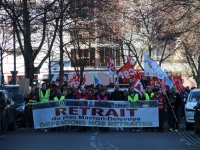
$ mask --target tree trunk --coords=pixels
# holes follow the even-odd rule
[[[25,62],[26,77],[27,78],[31,79],[30,80],[30,84],[28,85],[32,86],[33,85],[34,77],[35,68],[34,67],[34,62],[29,61],[31,60],[26,59]]]
[[[200,55],[198,58],[198,62],[197,66],[198,64],[197,69],[198,69],[197,72],[197,76],[195,78],[196,84],[197,82],[197,87],[199,87],[200,85]]]
[[[60,46],[60,59],[59,63],[60,67],[59,78],[60,79],[59,84],[61,87],[63,78],[64,73],[63,66],[64,68],[63,57],[64,52],[63,47],[63,0],[60,0],[60,23],[59,32]]]

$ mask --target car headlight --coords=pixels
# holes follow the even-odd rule
[[[16,110],[16,111],[23,112],[25,107],[26,106],[20,106],[22,107],[18,107]]]

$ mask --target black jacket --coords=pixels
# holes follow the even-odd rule
[[[168,94],[168,101],[169,99],[168,104],[168,106],[170,101],[171,106],[174,106],[174,109],[179,109],[181,104],[181,98],[179,93],[174,93],[172,92]],[[170,108],[169,105],[168,108]]]
[[[123,91],[115,91],[111,93],[110,99],[116,101],[124,101],[125,100],[124,93]]]

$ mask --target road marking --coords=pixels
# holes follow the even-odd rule
[[[93,134],[96,135],[100,132],[97,131]]]
[[[186,143],[186,145],[192,145],[190,143]]]
[[[95,142],[90,142],[90,144],[92,147],[97,148]]]
[[[106,143],[111,146],[110,147],[110,148],[116,150],[118,150],[118,147],[113,145],[108,142]]]
[[[95,141],[95,136],[91,136],[91,141]]]
[[[183,142],[184,140],[185,139],[181,139],[179,140]]]
[[[94,136],[91,136],[90,144],[93,148],[97,148],[95,141],[95,136],[100,132],[96,131],[93,135]]]

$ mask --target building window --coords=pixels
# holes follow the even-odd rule
[[[95,66],[95,48],[91,48],[89,49],[79,49],[81,50],[75,49],[71,49],[71,67],[77,67],[83,65],[82,63],[86,63],[84,65],[88,67],[93,66]]]
[[[97,49],[99,50],[98,51],[100,59],[100,66],[107,66],[108,60],[108,56],[112,56],[114,59],[115,66],[120,66],[120,47],[110,48],[112,47],[101,47]]]

